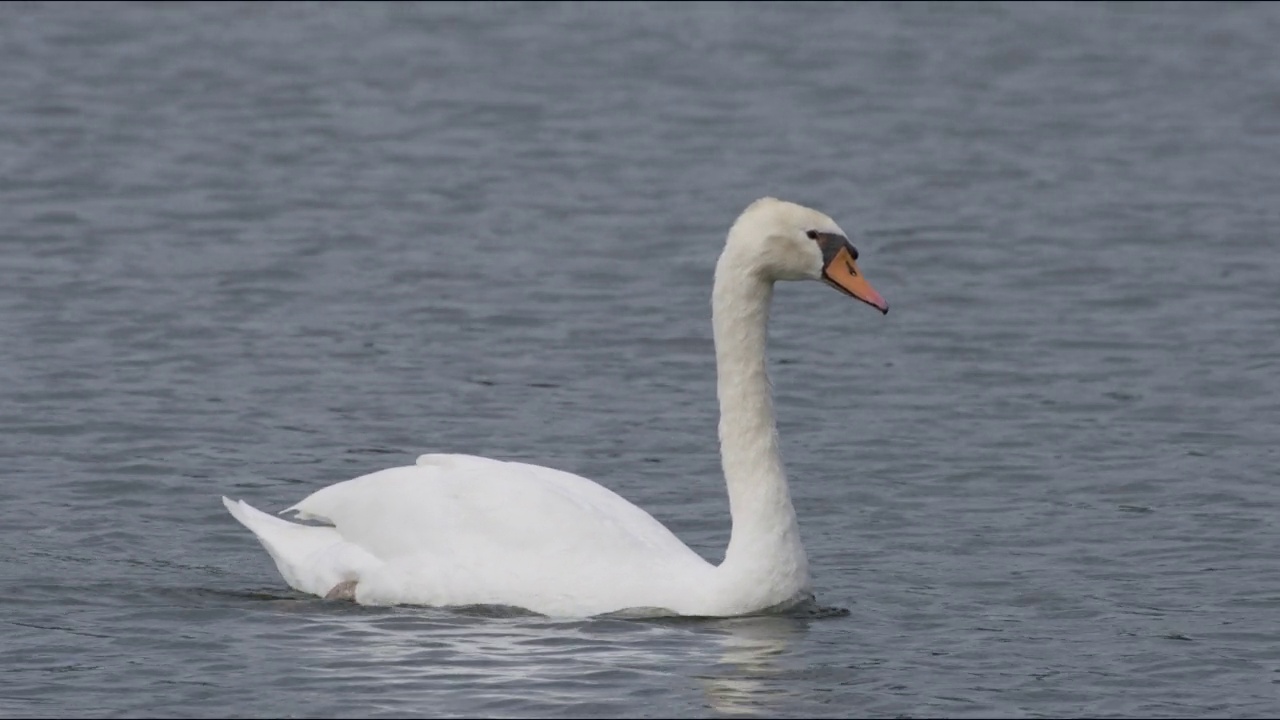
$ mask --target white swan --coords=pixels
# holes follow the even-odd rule
[[[720,411],[719,438],[732,518],[731,539],[719,567],[704,560],[646,512],[587,478],[545,467],[453,454],[422,455],[414,466],[387,469],[321,489],[285,511],[328,526],[300,525],[260,512],[244,502],[222,499],[230,513],[258,537],[290,587],[319,596],[350,598],[361,604],[452,606],[487,604],[514,606],[552,616],[580,617],[642,608],[683,615],[726,616],[748,614],[811,597],[808,566],[778,449],[765,355],[768,312],[775,280],[819,279],[887,313],[887,304],[862,276],[856,264],[857,253],[833,219],[812,209],[765,197],[748,206],[732,226],[716,268],[712,302]]]

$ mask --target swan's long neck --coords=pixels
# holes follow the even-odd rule
[[[732,517],[731,539],[719,574],[733,580],[734,592],[776,595],[778,603],[808,586],[808,569],[780,455],[766,363],[767,323],[774,285],[727,249],[717,265],[712,301],[720,412],[719,437]]]

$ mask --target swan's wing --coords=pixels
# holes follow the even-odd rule
[[[653,597],[652,604],[660,604],[666,590],[676,595],[691,575],[712,567],[649,514],[604,487],[579,476],[546,467],[461,455],[425,455],[413,466],[388,469],[326,487],[290,508],[301,518],[331,523],[342,547],[353,546],[381,564],[363,566],[357,578],[351,578],[350,552],[340,554],[347,563],[342,580],[358,579],[357,598],[362,602],[445,604],[501,603],[542,611],[571,604],[574,609],[609,611],[622,598]],[[339,553],[317,554],[311,556],[325,562]],[[311,571],[312,575],[336,576],[341,573]],[[261,531],[251,526],[271,551]]]
[[[331,522],[345,540],[355,542],[383,560],[428,549],[451,547],[463,541],[482,541],[515,548],[540,547],[573,550],[580,543],[592,543],[601,554],[691,552],[673,533],[643,510],[604,487],[580,476],[541,466],[462,455],[437,454],[420,456],[417,465],[388,469],[323,488],[284,512],[296,511],[298,519]]]

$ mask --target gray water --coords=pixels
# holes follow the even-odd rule
[[[1148,5],[14,4],[0,13],[0,716],[989,716],[1244,717],[1280,713],[1280,251],[1280,7],[1274,4]],[[221,508],[222,493],[277,511],[322,486],[436,452],[465,452],[550,465],[591,477],[650,511],[708,559],[719,562],[730,526],[718,461],[709,293],[713,263],[735,214],[762,194],[818,206],[854,235],[863,271],[894,308],[887,318],[816,283],[779,287],[770,350],[781,437],[819,604],[849,613],[717,620],[554,620],[491,609],[363,608],[290,591],[259,544]]]

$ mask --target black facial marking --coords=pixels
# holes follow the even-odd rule
[[[810,230],[805,234],[818,242],[823,254],[824,264],[828,264],[833,261],[839,250],[847,246],[853,259],[858,259],[858,252],[843,235],[836,233],[827,233]]]

